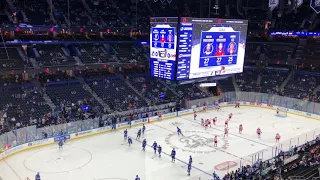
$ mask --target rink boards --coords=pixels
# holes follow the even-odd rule
[[[51,145],[57,142],[63,136],[59,136],[55,137],[31,142],[16,146],[5,151],[0,154],[0,161],[8,157],[21,152],[28,150],[45,146]],[[91,136],[111,131],[112,126],[108,126],[95,129],[84,131],[79,132],[68,135],[66,135],[68,140],[74,140]],[[164,114],[162,115],[163,119],[168,119],[173,118],[178,116],[182,116],[192,114],[194,111],[199,112],[203,111],[204,107],[195,107],[197,108],[183,110],[181,111]],[[318,115],[305,112],[291,109],[286,109],[288,113],[316,120],[320,120],[320,116]],[[272,109],[274,110],[278,108],[282,108],[284,107],[275,106],[268,104],[252,102],[237,102],[243,106],[247,106],[265,108]],[[158,116],[152,116],[154,117],[145,118],[132,121],[132,126],[136,126],[140,125],[144,123],[150,123],[159,121]],[[120,123],[116,125],[116,129],[123,129],[131,126],[127,123]],[[236,102],[225,102],[218,104],[222,107],[231,106],[235,106]],[[205,107],[209,110],[214,109],[217,105],[209,105]]]

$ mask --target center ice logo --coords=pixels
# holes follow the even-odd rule
[[[187,131],[183,132],[184,136],[179,136],[175,133],[169,134],[165,139],[166,144],[175,149],[189,152],[194,153],[209,153],[216,152],[217,149],[226,149],[230,146],[227,139],[219,138],[219,136],[220,135],[209,132],[203,131]],[[214,149],[214,137],[218,135],[218,147]]]
[[[186,148],[190,148],[194,149],[200,147],[204,147],[206,146],[211,147],[207,145],[212,142],[213,142],[214,138],[209,138],[203,137],[199,135],[192,135],[190,136],[185,136],[181,138],[180,137],[180,142],[184,143]]]

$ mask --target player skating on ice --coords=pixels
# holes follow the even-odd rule
[[[159,157],[161,157],[162,148],[159,144],[158,149]]]
[[[159,112],[158,119],[161,120],[162,120],[162,113]]]
[[[207,129],[207,128],[210,124],[210,122],[208,118],[205,122],[205,129]]]
[[[278,107],[276,110],[276,114],[279,115],[279,111],[280,111]]]
[[[206,112],[207,108],[206,106],[203,106],[203,111]]]
[[[143,123],[142,131],[142,133],[143,135],[146,129],[145,125]]]
[[[128,132],[126,128],[124,131],[124,140],[128,140],[127,139]]]
[[[128,143],[130,147],[132,143],[132,141],[131,137],[128,137]]]
[[[145,151],[145,146],[146,148],[147,143],[146,139],[144,139],[142,143],[142,150]]]
[[[174,148],[173,149],[171,153],[172,162],[176,162],[175,161],[176,152]]]
[[[196,120],[197,115],[195,110],[194,112],[194,120]]]
[[[140,180],[140,178],[137,174],[135,180]]]
[[[201,125],[204,126],[205,124],[204,120],[205,119],[201,118]]]
[[[213,118],[213,125],[216,125],[217,119],[217,117]]]
[[[217,147],[218,139],[217,141],[217,136],[215,136],[214,139],[214,147]]]
[[[277,143],[278,141],[279,143],[280,138],[281,138],[279,133],[277,133],[275,138]]]
[[[242,134],[243,126],[244,125],[240,124],[239,129],[239,134]]]
[[[59,146],[59,150],[62,149],[63,149],[63,139],[60,139],[58,144]]]
[[[132,120],[130,119],[129,118],[128,124],[130,125],[130,129],[132,125]]]
[[[218,104],[217,103],[215,107],[216,111],[219,111],[220,109],[220,105]]]
[[[193,160],[191,154],[189,157],[189,164],[192,164]]]
[[[177,132],[179,136],[181,133],[182,137],[183,135],[180,128],[178,126],[177,128]]]
[[[261,133],[262,133],[260,128],[258,128],[257,131],[258,138],[261,138]]]
[[[225,122],[225,127],[228,128],[228,123],[230,119],[227,119]]]
[[[229,115],[229,119],[230,121],[233,115],[231,112]]]
[[[156,154],[157,146],[157,144],[155,140],[152,146],[154,150],[154,154]]]
[[[188,165],[187,173],[188,171],[188,176],[190,176],[191,171],[191,167],[192,167],[190,163]]]
[[[41,180],[40,173],[38,172],[35,177],[35,180]]]
[[[141,136],[141,129],[139,129],[137,133],[137,135],[136,139],[139,140]]]
[[[224,132],[225,130],[224,135],[225,138],[227,136],[228,138],[228,128],[225,128]]]

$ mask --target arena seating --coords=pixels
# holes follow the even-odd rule
[[[128,44],[122,43],[120,44],[113,44],[113,46],[118,53],[116,55],[120,61],[121,62],[134,62],[141,61],[145,61],[148,59],[142,54],[146,53],[144,49],[140,46],[133,44]]]
[[[239,74],[236,74],[236,81],[241,91],[248,91],[255,92],[259,91],[259,88],[257,84],[258,73],[259,75],[258,69],[245,69],[243,73]]]
[[[21,57],[18,51],[18,48],[22,48],[16,46],[10,47],[10,46],[5,48],[0,48],[0,69],[11,69],[9,70],[16,69],[21,69],[31,67],[31,65],[29,62],[27,57]],[[20,50],[23,51],[22,49]]]
[[[169,103],[175,101],[175,96],[172,91],[162,84],[156,79],[147,75],[129,75],[129,80],[132,85],[146,98],[152,102],[152,103],[157,105],[160,104]]]
[[[40,56],[36,58],[37,61],[41,67],[61,66],[75,65],[76,63],[76,62],[72,56],[67,56],[62,50],[60,45],[37,45],[37,49]]]
[[[269,93],[276,94],[281,89],[279,89],[281,84],[282,84],[287,77],[289,73],[289,71],[288,70],[284,70],[278,69],[280,70],[274,69],[266,69],[262,72],[261,77],[262,77],[260,87],[260,92],[265,93]]]
[[[287,84],[284,89],[283,94],[283,95],[294,98],[301,99],[307,98],[308,99],[313,90],[317,85],[317,82],[319,83],[319,80],[317,81],[317,77],[309,74],[306,74],[302,72],[296,72],[296,74],[292,78]]]
[[[8,122],[11,129],[23,127],[32,124],[29,120],[34,120],[38,121],[38,119],[43,117],[46,113],[52,112],[50,108],[42,97],[43,92],[32,84],[26,84],[22,86],[20,85],[16,85],[1,87],[0,106],[5,108],[3,112],[2,117],[6,119],[6,122]],[[6,114],[6,116],[3,115]]]
[[[235,91],[235,90],[234,86],[232,82],[232,77],[228,77],[228,78],[221,80],[218,81],[218,87],[224,92],[230,92]]]
[[[29,0],[27,1],[13,1],[15,6],[16,7],[21,10],[24,10],[30,24],[39,25],[43,25],[52,24],[52,22],[48,13],[49,6],[47,2],[45,1]]]
[[[101,63],[112,62],[116,62],[116,61],[111,55],[111,50],[109,50],[109,52],[101,45],[97,44],[91,45],[82,44],[80,45],[74,45],[80,52],[81,53],[80,58],[83,63]]]

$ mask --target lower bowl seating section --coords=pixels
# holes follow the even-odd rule
[[[36,58],[37,62],[38,62],[40,67],[44,67],[61,66],[65,66],[76,65],[76,62],[72,56],[66,56],[62,50],[60,45],[37,45],[37,49],[40,56]]]
[[[126,84],[123,80],[118,77],[111,77],[109,78],[102,78],[88,79],[86,80],[87,82],[90,86],[105,103],[108,104],[113,111],[125,111],[141,107],[146,106],[146,102],[137,94],[136,94],[134,90]]]
[[[89,115],[95,116],[100,113],[103,109],[99,103],[95,99],[91,94],[88,89],[86,89],[79,81],[75,80],[69,80],[71,81],[51,82],[47,84],[49,85],[45,88],[48,95],[56,106],[57,106],[57,110],[63,113],[68,116],[70,116],[69,119],[78,118],[85,119],[85,117],[78,117],[81,116],[91,116]],[[71,109],[70,114],[66,113]]]
[[[4,112],[6,114],[8,121],[12,126],[16,126],[16,123],[21,122],[20,126],[18,124],[16,128],[24,126],[29,125],[29,119],[38,119],[42,117],[51,111],[50,107],[48,106],[43,98],[41,90],[39,90],[32,84],[27,84],[23,86],[17,85],[8,86],[4,89],[1,89],[0,104],[1,107],[4,107]]]
[[[309,74],[304,74],[300,72],[296,72],[296,73],[289,81],[286,85],[283,92],[283,95],[286,96],[294,98],[301,99],[307,98],[311,95],[313,90],[317,87],[317,80],[316,76],[313,76]]]
[[[281,85],[287,77],[289,73],[289,71],[287,70],[271,70],[265,69],[261,75],[261,82],[260,84],[261,88],[260,92],[265,93],[275,93],[279,92],[280,89],[279,89]]]
[[[210,93],[204,90],[203,91],[198,87],[196,87],[200,85],[199,84],[197,85],[192,83],[188,84],[182,84],[180,85],[175,83],[171,81],[165,81],[168,86],[172,89],[176,91],[179,95],[186,99],[188,99],[192,100],[204,98],[208,97],[210,94]]]
[[[232,81],[232,77],[228,77],[228,78],[221,80],[218,81],[218,87],[224,92],[230,92],[235,91],[235,89]]]
[[[244,72],[236,75],[236,81],[241,91],[249,91],[253,92],[258,91],[257,81],[258,75],[258,70],[254,70],[254,69],[252,70],[244,70]]]
[[[157,79],[147,75],[136,75],[138,76],[129,75],[130,81],[131,84],[146,98],[153,104],[163,104],[167,103],[174,102],[176,97],[173,92],[166,87]]]
[[[103,63],[112,62],[116,62],[116,61],[111,55],[111,53],[108,53],[104,48],[102,45],[87,45],[83,44],[75,47],[79,50],[80,54],[81,52],[80,58],[83,63]]]

